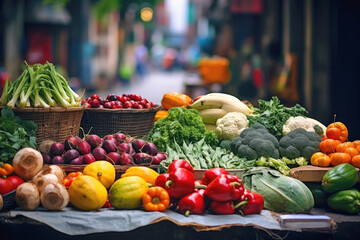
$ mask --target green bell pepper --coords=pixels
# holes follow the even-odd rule
[[[333,194],[328,198],[327,203],[329,207],[330,208],[338,212],[348,214],[356,214],[360,213],[360,192],[356,189],[348,189],[350,190],[345,190],[337,192]]]

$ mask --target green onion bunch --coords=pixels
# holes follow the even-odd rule
[[[30,67],[25,60],[24,65],[24,69],[22,73],[15,81],[11,82],[7,79],[0,99],[0,105],[4,106],[6,105],[10,107],[52,107],[56,106],[67,107],[78,107],[81,103],[81,97],[72,90],[64,77],[56,71],[54,65],[48,62],[43,65],[41,64],[35,64]]]

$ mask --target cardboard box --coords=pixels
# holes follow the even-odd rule
[[[310,166],[301,166],[296,168],[292,168],[290,172],[289,176],[293,177],[303,182],[321,182],[323,177],[326,172],[332,168],[333,167],[320,167],[314,166],[308,165]],[[358,168],[356,168],[358,172],[359,178],[360,181],[360,173]]]

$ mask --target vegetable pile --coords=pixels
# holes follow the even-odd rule
[[[17,151],[25,147],[36,148],[36,134],[37,126],[34,122],[27,120],[22,120],[17,116],[15,116],[14,112],[10,107],[6,106],[1,110],[0,125],[0,161],[7,163],[11,163],[12,160]]]
[[[217,168],[219,167],[227,169],[242,169],[248,167],[254,166],[255,161],[248,161],[244,158],[241,158],[235,155],[230,151],[220,147],[213,147],[206,143],[204,138],[200,140],[200,141],[188,144],[184,142],[179,145],[175,140],[174,146],[174,150],[167,144],[166,152],[168,155],[167,159],[160,162],[160,164],[163,168],[167,169],[170,164],[174,161],[178,159],[186,159],[191,165],[194,169],[204,169]]]
[[[193,214],[202,215],[207,209],[212,213],[220,215],[225,215],[239,213],[243,215],[254,214],[260,214],[264,205],[264,197],[260,194],[254,193],[245,188],[240,178],[229,174],[224,168],[211,168],[206,171],[202,179],[195,181],[194,170],[187,160],[179,159],[172,162],[168,167],[166,173],[162,173],[157,177],[155,182],[156,186],[160,187],[166,190],[175,209],[186,216]]]
[[[347,163],[345,163],[336,166],[327,171],[324,175],[321,183],[315,183],[312,185],[310,187],[314,195],[315,205],[319,207],[327,207],[334,211],[338,213],[347,214],[352,214],[352,215],[360,213],[360,193],[355,187],[355,185],[358,181],[358,173],[354,166]]]
[[[7,81],[3,90],[0,100],[0,105],[7,105],[11,107],[51,107],[55,106],[68,107],[79,107],[81,102],[81,97],[72,90],[65,78],[60,73],[56,72],[54,65],[48,62],[45,65],[37,64],[30,66],[24,61],[24,70],[20,76],[13,82]]]
[[[70,136],[63,142],[55,142],[47,139],[40,144],[39,148],[43,155],[44,159],[44,163],[49,164],[75,164],[73,165],[89,164],[96,161],[105,160],[115,165],[152,164],[158,164],[168,156],[163,152],[158,152],[157,146],[154,143],[143,140],[130,137],[121,132],[107,135],[102,138],[95,134],[84,134],[84,139],[77,136]]]
[[[257,159],[262,156],[267,157],[279,158],[279,153],[278,149],[279,147],[279,143],[277,139],[261,124],[257,123],[241,132],[240,136],[235,138],[231,143],[231,150],[240,157],[244,157],[249,160]]]
[[[198,141],[204,138],[206,143],[212,146],[218,146],[219,141],[216,135],[213,131],[206,130],[205,125],[202,120],[200,116],[198,111],[193,109],[187,109],[183,107],[174,107],[169,109],[167,117],[160,119],[154,123],[152,130],[150,131],[148,135],[153,143],[158,147],[159,151],[166,151],[166,144],[173,148],[175,147],[175,141],[179,143],[183,142],[183,141],[187,144]]]

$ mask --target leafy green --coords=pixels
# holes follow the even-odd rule
[[[260,123],[266,127],[269,131],[272,134],[279,140],[283,136],[282,131],[283,125],[285,124],[289,117],[304,116],[308,114],[307,110],[298,104],[292,107],[285,107],[275,95],[268,101],[260,99],[258,101],[259,107],[255,109],[253,116],[247,116],[249,123],[249,127],[257,123]]]
[[[37,125],[32,121],[27,120],[23,120],[19,117],[15,115],[13,111],[10,107],[6,106],[1,110],[0,123],[0,161],[10,163],[16,152],[25,147],[29,147],[36,148],[36,135]]]
[[[160,151],[166,151],[167,146],[168,144],[171,148],[175,148],[175,141],[180,143],[184,141],[187,144],[199,141],[203,138],[205,138],[204,141],[212,146],[216,146],[220,143],[214,131],[210,131],[206,130],[205,125],[202,120],[200,116],[198,111],[194,109],[187,109],[183,107],[176,107],[169,109],[167,117],[157,120],[148,135]]]

